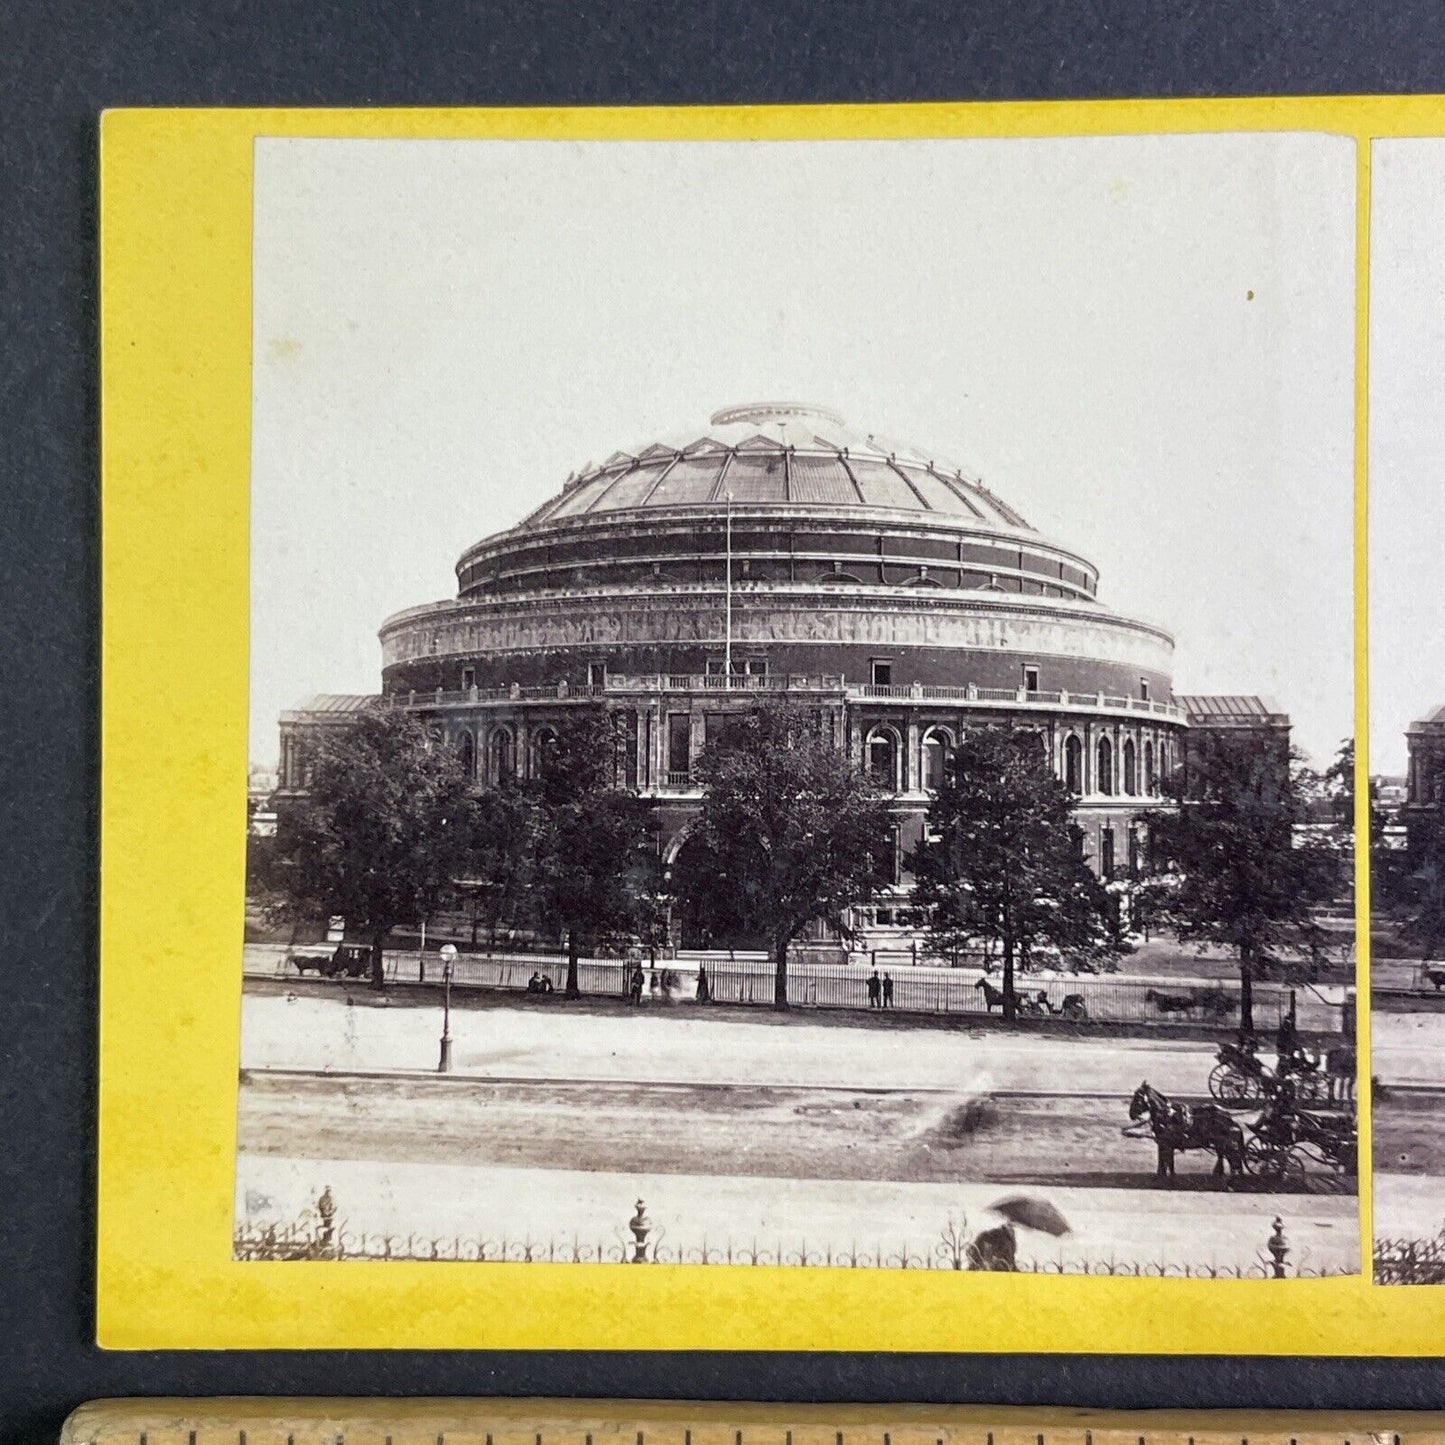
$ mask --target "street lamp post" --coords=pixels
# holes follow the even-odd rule
[[[452,1067],[452,1040],[450,1034],[450,990],[457,950],[455,946],[449,943],[441,948],[444,1000],[443,1026],[440,1042],[440,1050],[438,1072],[449,1073]]]

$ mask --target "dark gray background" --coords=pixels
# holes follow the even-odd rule
[[[0,575],[0,766],[0,1128],[0,1439],[50,1440],[66,1411],[88,1396],[166,1393],[554,1394],[1089,1404],[1103,1406],[1445,1407],[1445,1366],[1405,1362],[969,1357],[341,1353],[105,1354],[92,1347],[96,948],[97,636],[96,119],[101,108],[126,105],[633,104],[1408,92],[1445,91],[1445,18],[1432,0],[1231,0],[1053,5],[1034,0],[969,5],[783,0],[624,5],[613,0],[457,5],[306,0],[295,4],[66,3],[0,2]]]

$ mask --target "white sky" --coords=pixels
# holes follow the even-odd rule
[[[1445,702],[1445,588],[1439,575],[1445,552],[1445,232],[1445,140],[1410,140],[1375,143],[1372,153],[1370,363],[1370,643],[1371,767],[1374,772],[1404,773],[1406,757],[1403,728]]]
[[[1354,190],[1352,143],[1316,135],[1047,140],[718,144],[267,140],[257,143],[253,488],[252,757],[275,759],[277,711],[316,691],[374,691],[379,685],[378,625],[390,611],[454,594],[453,562],[466,545],[528,513],[582,463],[695,425],[724,405],[782,397],[829,405],[862,429],[906,438],[968,464],[1045,533],[1098,563],[1105,602],[1174,631],[1178,690],[1266,693],[1294,716],[1297,742],[1324,758],[1351,729],[1351,500]]]

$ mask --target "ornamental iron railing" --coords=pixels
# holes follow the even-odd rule
[[[1089,973],[1031,972],[1020,969],[1014,986],[1018,1018],[1079,1026],[1125,1024],[1235,1031],[1240,1028],[1241,992],[1238,981],[1155,981]],[[954,969],[928,964],[914,966],[901,954],[898,962],[836,964],[801,962],[788,968],[787,997],[791,1007],[1001,1019],[1002,991],[999,973],[983,973],[976,965]],[[775,966],[765,959],[696,955],[674,959],[579,958],[577,984],[582,995],[620,999],[635,997],[635,976],[641,968],[643,1000],[686,1006],[772,1006],[775,1001]],[[568,960],[557,953],[458,953],[452,965],[452,987],[557,994],[565,990]],[[384,974],[389,983],[440,987],[443,980],[439,955],[409,950],[386,952]],[[1258,982],[1253,986],[1253,1027],[1273,1031],[1290,1008],[1290,990],[1281,984]],[[253,976],[295,978],[301,975],[286,949],[248,945],[245,970]],[[304,950],[307,957],[325,950]]]
[[[1445,1225],[1440,1233],[1433,1238],[1380,1238],[1375,1241],[1373,1255],[1375,1284],[1445,1284]]]
[[[1121,1277],[1254,1280],[1325,1277],[1352,1273],[1348,1268],[1314,1264],[1297,1256],[1287,1237],[1282,1216],[1277,1216],[1254,1258],[1247,1262],[1199,1262],[1095,1256],[1017,1254],[1017,1233],[1007,1226],[974,1233],[963,1216],[947,1216],[933,1241],[880,1240],[868,1245],[810,1244],[804,1237],[790,1242],[776,1236],[672,1243],[639,1199],[630,1218],[608,1239],[574,1233],[541,1237],[434,1236],[354,1230],[341,1218],[328,1186],[309,1209],[290,1222],[240,1220],[233,1231],[233,1256],[240,1261],[360,1261],[537,1264],[648,1264],[976,1271]]]

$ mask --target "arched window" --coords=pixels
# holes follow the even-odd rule
[[[1046,767],[1050,765],[1049,745],[1047,736],[1044,732],[1034,729],[1021,729],[1017,735],[1020,739],[1031,747],[1036,749],[1040,758]]]
[[[1067,790],[1076,795],[1081,794],[1083,790],[1083,752],[1081,740],[1075,735],[1071,734],[1066,740],[1064,749],[1065,767],[1065,782]]]
[[[1144,794],[1152,796],[1156,791],[1155,761],[1154,746],[1152,741],[1146,741],[1143,748]]]
[[[507,782],[513,777],[515,769],[514,740],[510,728],[498,727],[492,732],[489,743],[489,776],[491,781],[496,784]]]
[[[476,760],[475,743],[472,733],[468,730],[463,730],[458,740],[457,749],[459,761],[465,777],[469,780],[475,778],[475,766]]]
[[[1132,739],[1126,739],[1122,747],[1123,791],[1126,796],[1137,796],[1138,788],[1137,760],[1135,745]]]
[[[545,771],[548,758],[557,746],[557,735],[551,727],[542,727],[534,733],[531,740],[530,755],[531,777],[540,777]]]
[[[1112,879],[1115,871],[1115,835],[1112,827],[1106,826],[1101,831],[1101,854],[1100,865],[1102,877],[1106,880]]]
[[[946,730],[935,728],[925,734],[922,745],[921,772],[923,790],[936,793],[943,785],[946,777],[947,760],[952,751],[952,741]]]
[[[1113,747],[1110,739],[1106,736],[1100,738],[1097,746],[1096,769],[1096,792],[1105,796],[1112,795],[1115,790],[1113,770]]]
[[[879,787],[895,792],[900,788],[899,768],[900,750],[897,736],[890,728],[878,728],[869,733],[866,744],[867,771],[870,777]]]

